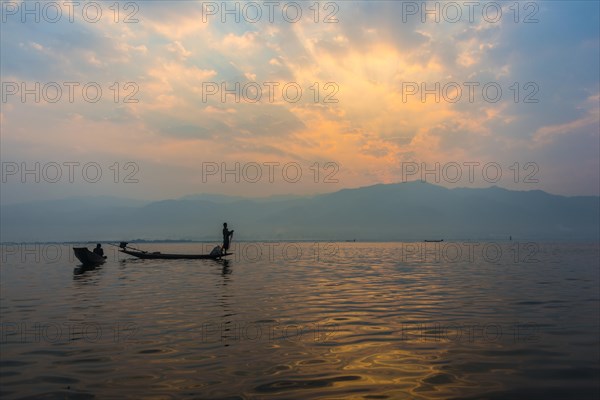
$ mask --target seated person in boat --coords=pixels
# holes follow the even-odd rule
[[[224,223],[223,226],[223,232],[222,230],[223,236],[223,240],[222,253],[226,253],[229,248],[230,244],[230,239],[234,232],[234,230],[229,231],[227,227],[227,223]]]
[[[104,252],[102,248],[100,243],[98,243],[92,252],[102,257],[104,256]]]

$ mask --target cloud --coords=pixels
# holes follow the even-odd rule
[[[257,44],[256,41],[257,34],[254,32],[246,32],[241,35],[237,35],[230,33],[225,36],[221,42],[221,46],[228,51],[237,52],[241,51],[245,53],[246,52],[251,51],[255,49]]]
[[[536,145],[547,145],[555,141],[561,136],[567,136],[586,128],[591,132],[596,131],[596,132],[600,131],[600,108],[598,107],[600,100],[600,95],[597,95],[589,97],[584,105],[586,112],[581,118],[558,124],[541,126],[541,127],[537,129],[533,136],[533,140]]]
[[[184,60],[188,58],[188,57],[192,55],[192,52],[185,49],[185,48],[181,43],[180,41],[174,41],[174,42],[167,45],[167,49],[171,52],[176,54],[180,60]]]
[[[115,23],[109,18],[96,23],[23,24],[14,20],[2,26],[1,48],[3,81],[28,82],[73,81],[102,83],[106,94],[99,103],[22,103],[17,95],[3,106],[1,120],[5,142],[20,149],[22,157],[39,157],[46,151],[80,155],[117,138],[137,141],[146,161],[192,169],[198,158],[279,159],[339,161],[348,186],[399,180],[398,165],[404,161],[494,160],[512,158],[547,160],[558,155],[565,170],[572,161],[591,166],[598,165],[598,149],[587,150],[583,156],[558,151],[564,146],[580,149],[591,144],[598,127],[599,60],[597,5],[593,2],[570,4],[540,2],[536,24],[515,23],[510,4],[503,6],[506,17],[493,25],[478,15],[473,23],[421,22],[420,15],[402,20],[403,2],[338,2],[337,23],[314,23],[311,14],[297,23],[222,23],[219,18],[205,20],[200,2],[140,2],[137,24]],[[303,94],[298,102],[285,101],[279,92],[272,103],[266,96],[254,103],[233,96],[205,98],[203,84],[212,82],[232,86],[276,81],[279,90],[290,82],[300,86]],[[406,98],[403,85],[413,82],[431,88],[436,84],[478,82],[475,102],[466,98],[454,103],[428,95],[423,102],[419,94]],[[136,83],[138,103],[113,102],[111,84]],[[497,83],[504,90],[498,103],[483,100],[480,87],[489,82]],[[543,183],[559,191],[567,185],[557,182],[570,174],[557,173]],[[102,152],[122,156],[127,150],[104,145]],[[596,170],[585,176],[598,177]],[[538,102],[523,101],[532,97]]]

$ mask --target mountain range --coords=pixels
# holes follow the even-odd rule
[[[381,184],[308,197],[282,196],[260,199],[204,194],[153,202],[109,197],[81,197],[0,206],[0,241],[6,242],[114,241],[139,239],[152,240],[184,240],[219,241],[223,222],[228,222],[231,229],[235,229],[236,240],[321,240],[408,241],[430,239],[459,240],[507,240],[511,235],[514,240],[599,241],[600,237],[600,198],[596,196],[582,196],[568,197],[550,194],[539,190],[515,191],[493,186],[488,188],[447,188],[419,181],[393,184]]]

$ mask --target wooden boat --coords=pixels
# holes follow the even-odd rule
[[[220,259],[227,256],[234,254],[232,253],[227,253],[214,255],[208,254],[174,254],[155,252],[149,252],[133,250],[122,248],[121,247],[120,252],[142,259],[216,259]]]
[[[75,255],[80,262],[85,266],[93,266],[102,264],[106,261],[106,256],[101,256],[91,251],[85,247],[74,247],[73,250]]]

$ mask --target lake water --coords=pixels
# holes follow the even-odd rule
[[[599,245],[509,242],[498,243],[237,243],[229,263],[206,260],[138,260],[118,254],[115,247],[105,246],[108,262],[92,270],[78,270],[69,245],[2,245],[0,308],[1,322],[0,396],[7,399],[26,398],[237,399],[455,399],[596,399],[600,393],[599,308]],[[213,245],[196,243],[142,244],[137,247],[168,252],[209,252]]]

